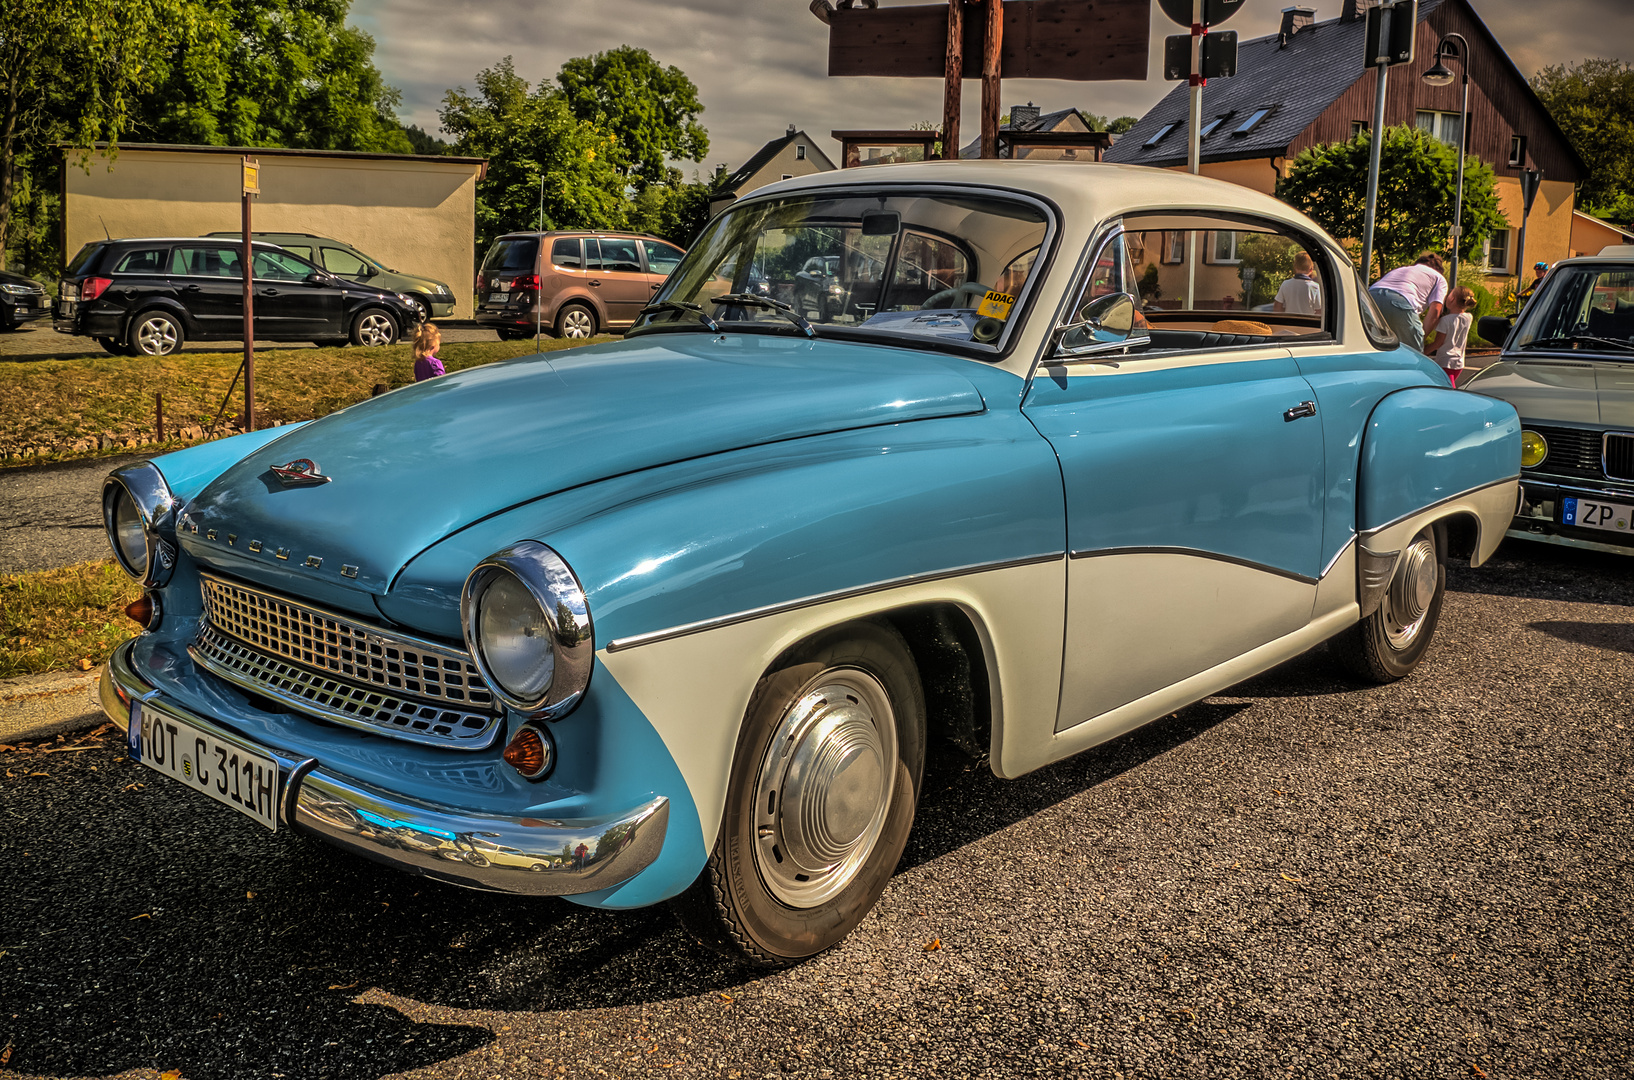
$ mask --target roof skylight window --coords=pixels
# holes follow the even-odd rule
[[[1178,126],[1176,123],[1169,123],[1164,125],[1143,144],[1143,148],[1149,148],[1154,146],[1164,138]]]
[[[1200,138],[1206,138],[1214,132],[1223,123],[1230,118],[1232,114],[1228,113],[1217,116],[1206,124],[1200,131]]]
[[[1271,108],[1267,107],[1255,110],[1231,133],[1235,136],[1245,136],[1261,123],[1271,112]]]

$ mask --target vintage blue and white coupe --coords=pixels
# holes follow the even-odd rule
[[[1181,174],[1109,165],[939,162],[833,172],[764,187],[712,222],[623,341],[474,368],[391,392],[311,423],[243,435],[119,469],[104,488],[105,520],[118,561],[145,586],[146,631],[114,653],[100,695],[139,761],[275,830],[286,827],[446,883],[620,909],[672,900],[700,937],[766,964],[786,963],[828,948],[855,927],[888,883],[914,818],[927,746],[950,741],[1012,778],[1125,733],[1326,641],[1361,678],[1384,682],[1411,672],[1432,640],[1449,560],[1489,558],[1515,512],[1522,438],[1509,403],[1452,390],[1432,362],[1396,344],[1335,241],[1281,203],[1243,188]],[[797,289],[798,273],[816,257],[836,270],[818,305]],[[1303,250],[1317,273],[1284,289]]]

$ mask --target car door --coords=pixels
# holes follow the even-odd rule
[[[195,337],[218,339],[243,339],[243,286],[241,268],[242,246],[215,243],[177,245],[171,257],[171,280],[178,298],[193,319],[196,329]]]
[[[342,291],[327,275],[290,254],[278,251],[257,249],[254,260],[254,318],[257,337],[270,340],[295,341],[344,337],[346,332],[342,319]]]
[[[679,263],[685,254],[679,249],[660,241],[647,239],[640,242],[645,257],[646,275],[649,297],[657,292],[669,274]]]
[[[1065,486],[1069,558],[1063,677],[1057,731],[1102,717],[1307,625],[1319,581],[1324,499],[1322,430],[1311,387],[1301,376],[1291,352],[1270,333],[1231,335],[1215,330],[1177,329],[1226,322],[1205,309],[1151,331],[1153,347],[1124,354],[1095,354],[1047,364],[1033,376],[1023,412],[1056,450]],[[1099,295],[1137,290],[1136,278],[1121,234],[1107,238],[1092,264],[1075,310]],[[1108,717],[1109,735],[1148,718]]]
[[[632,324],[652,293],[642,265],[638,239],[631,237],[613,237],[585,238],[585,254],[590,275],[587,282],[601,301],[609,326],[626,326]]]
[[[175,288],[169,277],[170,248],[168,244],[132,247],[123,251],[113,263],[109,274],[113,283],[103,294],[103,300],[120,304],[132,315],[155,299],[175,298]]]

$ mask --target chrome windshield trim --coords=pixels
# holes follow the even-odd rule
[[[1195,548],[1158,546],[1132,546],[1112,548],[1074,551],[1070,555],[1073,560],[1100,557],[1136,554],[1166,554],[1193,557],[1228,563],[1312,585],[1319,584],[1319,578],[1301,574],[1243,558]]]
[[[903,587],[987,572],[1063,560],[1065,552],[1057,551],[1022,558],[981,563],[885,580],[867,585],[817,594],[663,629],[612,640],[605,647],[609,653],[678,638],[823,604]]]

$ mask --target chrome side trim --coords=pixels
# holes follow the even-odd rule
[[[118,646],[104,669],[99,692],[106,711],[118,726],[129,727],[129,698],[137,698],[228,743],[247,746],[274,758],[280,770],[279,804],[287,813],[286,821],[344,849],[409,872],[474,889],[532,896],[571,895],[605,889],[634,877],[658,858],[667,834],[669,799],[661,794],[625,811],[587,819],[514,818],[457,809],[386,792],[325,769],[314,759],[303,759],[248,741],[215,721],[167,700],[140,678],[130,662],[131,641]],[[562,856],[582,845],[588,850],[583,858]]]
[[[1354,533],[1334,555],[1323,568],[1319,577],[1325,580],[1335,565],[1344,557],[1347,550],[1357,543]]]
[[[1506,478],[1473,487],[1402,515],[1397,518],[1359,533],[1359,537],[1363,540],[1420,515],[1455,501],[1494,487],[1521,481],[1521,473]]]
[[[867,585],[818,594],[664,629],[612,640],[605,647],[610,653],[686,636],[787,612],[902,587],[992,571],[1056,561],[1064,558],[1065,552],[1057,551],[1016,559],[981,563],[885,580]]]
[[[1205,550],[1183,547],[1149,546],[1126,547],[1073,551],[1070,556],[1074,560],[1078,559],[1135,554],[1168,554],[1194,557],[1233,564],[1312,585],[1318,584],[1320,579],[1245,559]]]

